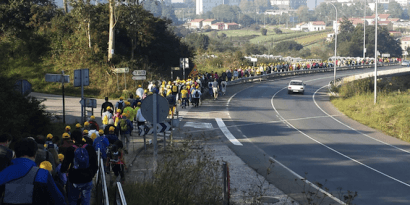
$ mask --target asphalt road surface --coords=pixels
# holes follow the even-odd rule
[[[266,175],[267,160],[271,157],[302,177],[307,177],[308,181],[322,183],[334,196],[339,197],[339,188],[342,192],[351,191],[359,193],[353,202],[355,204],[410,204],[410,145],[349,119],[337,110],[330,104],[326,86],[333,78],[333,73],[320,73],[318,74],[281,78],[270,81],[249,84],[240,89],[225,102],[215,103],[215,110],[220,110],[227,113],[223,120],[226,126],[239,143],[229,143],[230,148],[250,166],[262,174]],[[303,203],[303,187],[296,186],[291,183],[296,177],[283,167],[276,164],[275,174],[267,177],[269,181],[286,193]],[[291,79],[301,79],[307,84],[305,94],[288,94],[286,87]],[[371,68],[362,70],[344,71],[338,72],[337,77],[372,71]],[[381,70],[396,68],[397,67],[379,68]],[[328,203],[336,203],[331,199]]]

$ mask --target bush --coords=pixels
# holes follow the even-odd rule
[[[278,52],[282,52],[290,50],[294,50],[298,51],[302,49],[303,49],[303,45],[300,44],[295,41],[285,41],[278,43],[275,47],[274,49]]]
[[[262,35],[266,36],[267,34],[267,29],[263,28],[260,29]]]
[[[255,23],[256,24],[253,24],[249,27],[252,29],[256,31],[260,30],[260,26],[259,25]]]
[[[3,109],[2,112],[2,116],[5,116],[0,118],[0,133],[9,133],[17,140],[23,137],[34,136],[41,134],[44,135],[50,133],[51,123],[50,116],[45,110],[44,106],[40,105],[41,101],[37,100],[36,98],[28,96],[24,96],[20,93],[16,91],[14,87],[15,79],[12,79],[1,76],[0,81],[2,82],[2,86],[0,88],[0,105]]]
[[[278,28],[275,28],[274,31],[276,34],[282,34],[282,30]]]

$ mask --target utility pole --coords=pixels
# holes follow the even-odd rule
[[[365,0],[364,9],[364,20],[363,24],[364,28],[364,33],[363,48],[363,60],[365,59],[365,55],[366,51],[365,43],[366,33],[365,35],[366,28],[365,30],[366,26],[365,23],[366,25],[366,0]]]
[[[378,1],[376,0],[376,4],[375,5],[376,9],[375,22],[375,62],[374,69],[375,67],[374,80],[374,104],[378,103],[377,102],[377,66],[378,62],[377,55],[377,38],[378,16],[378,11],[377,6]]]
[[[115,24],[114,14],[115,0],[109,0],[109,13],[110,11],[109,34],[108,51],[108,61],[111,61],[112,58],[114,53],[115,45],[115,34],[114,30]]]

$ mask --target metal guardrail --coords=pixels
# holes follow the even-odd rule
[[[116,183],[117,187],[115,196],[116,200],[116,204],[119,205],[127,205],[127,204],[123,191],[122,186],[120,182],[118,182]]]
[[[103,159],[101,157],[100,153],[100,149],[97,150],[98,164],[98,168],[96,176],[96,181],[95,185],[96,189],[96,204],[99,205],[109,205],[108,191],[107,184],[105,176],[105,171]]]
[[[325,72],[332,72],[334,71],[334,67],[330,67],[326,68],[312,69],[308,69],[293,71],[279,72],[275,72],[268,74],[261,75],[248,77],[243,77],[236,80],[226,82],[228,86],[233,85],[250,82],[266,80],[273,78],[290,76],[307,74]],[[366,65],[361,65],[349,66],[337,67],[336,69],[337,71],[358,69],[369,68],[370,68],[374,67],[374,64],[370,64]],[[383,63],[380,67],[393,65],[397,65],[397,63]]]

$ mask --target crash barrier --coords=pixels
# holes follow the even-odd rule
[[[116,198],[115,204],[118,205],[127,205],[123,191],[122,186],[120,182],[117,182],[116,185],[116,189],[115,200]]]
[[[327,67],[329,68],[308,69],[292,71],[279,72],[275,72],[256,76],[244,77],[231,81],[227,81],[227,86],[251,82],[258,81],[266,80],[274,78],[290,76],[309,74],[313,73],[328,72],[334,72],[334,67]],[[370,68],[374,67],[374,64],[370,64],[366,65],[346,66],[337,67],[336,70],[339,71],[348,70],[359,69]],[[378,65],[378,67],[382,67],[386,66],[397,65],[399,62],[395,63],[385,63]]]
[[[104,163],[100,153],[101,153],[100,149],[98,148],[97,152],[98,162],[98,168],[95,180],[95,185],[94,190],[95,188],[96,203],[94,204],[101,205],[109,205],[108,189],[105,175],[106,173]],[[125,198],[122,187],[120,182],[117,182],[116,185],[115,204],[120,205],[125,205],[127,204]]]

